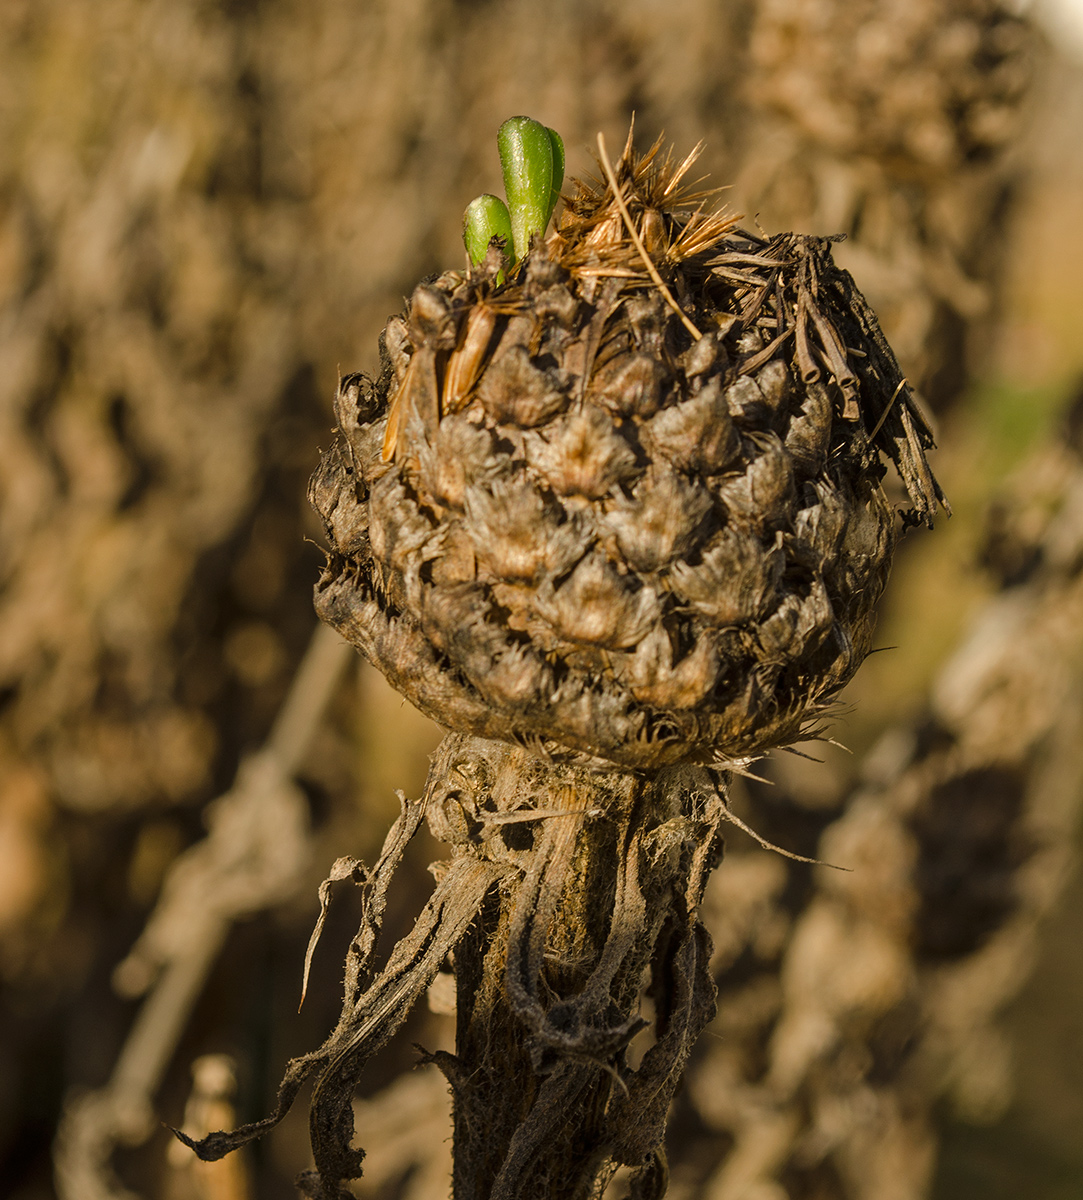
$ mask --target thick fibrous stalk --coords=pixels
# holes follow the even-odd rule
[[[353,1093],[367,1060],[391,1038],[446,961],[454,961],[459,1005],[456,1055],[432,1056],[452,1083],[455,1100],[456,1200],[574,1199],[593,1195],[620,1164],[634,1168],[636,1197],[660,1198],[667,1183],[662,1141],[667,1111],[693,1043],[714,1012],[715,988],[708,970],[710,940],[696,914],[707,876],[722,850],[717,828],[728,812],[719,781],[703,767],[675,767],[650,776],[545,763],[506,743],[450,734],[436,755],[423,799],[407,802],[372,870],[351,857],[339,860],[321,894],[325,906],[332,881],[351,879],[366,890],[362,921],[347,958],[345,994],[340,1022],[322,1047],[289,1063],[272,1116],[229,1133],[213,1133],[198,1143],[178,1133],[205,1160],[217,1160],[280,1122],[308,1077],[316,1076],[310,1120],[315,1169],[298,1182],[312,1200],[341,1200],[344,1181],[361,1175],[364,1151],[353,1146]],[[407,844],[425,820],[454,853],[413,930],[396,945],[384,970],[372,972],[388,886]],[[646,1027],[655,1037],[636,1068],[628,1061],[629,1042]],[[654,1002],[650,1022],[640,1016],[644,994]]]
[[[635,1196],[661,1196],[666,1188],[662,1138],[668,1106],[694,1040],[714,1012],[714,987],[708,971],[709,939],[696,914],[708,872],[722,850],[717,830],[726,806],[713,778],[701,768],[674,768],[650,777],[543,764],[516,746],[450,734],[434,761],[428,818],[434,834],[455,844],[457,853],[480,858],[504,870],[454,954],[458,1004],[456,1054],[436,1056],[453,1087],[455,1118],[455,1200],[588,1197],[622,1164],[636,1169]],[[650,1025],[655,1042],[633,1070],[627,1046],[638,1031]],[[654,1005],[650,1023],[640,1015],[644,986]]]

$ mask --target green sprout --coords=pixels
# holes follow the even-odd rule
[[[530,118],[519,116],[506,120],[498,132],[498,147],[503,170],[507,206],[496,196],[485,194],[472,201],[464,215],[463,236],[471,263],[476,266],[484,257],[493,238],[501,239],[510,262],[521,261],[529,251],[532,238],[543,235],[559,196],[564,174],[564,146],[559,134]]]
[[[509,258],[512,252],[513,240],[511,219],[507,206],[499,197],[487,193],[479,196],[466,207],[463,222],[463,238],[472,264],[477,265],[485,256],[490,242],[495,238],[501,240]]]

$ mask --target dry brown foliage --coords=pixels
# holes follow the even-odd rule
[[[491,185],[491,131],[510,111],[536,111],[564,133],[573,156],[601,127],[617,138],[633,108],[648,138],[663,130],[683,146],[707,137],[706,166],[738,184],[729,199],[769,227],[850,236],[834,253],[856,273],[882,319],[906,374],[936,406],[957,394],[965,373],[961,347],[997,305],[997,267],[1016,170],[1008,156],[1028,54],[1026,27],[992,3],[733,4],[574,3],[500,5],[499,54],[492,53],[494,6],[421,1],[392,5],[104,0],[9,0],[0,11],[0,217],[2,568],[0,651],[3,869],[0,873],[3,997],[0,1127],[6,1174],[30,1196],[49,1196],[48,1143],[65,1088],[102,1083],[128,1016],[109,985],[110,970],[128,954],[172,862],[202,837],[201,806],[231,787],[243,753],[263,743],[311,631],[307,596],[319,556],[304,544],[303,482],[327,433],[335,364],[355,361],[416,279],[458,261],[458,208],[447,201]],[[343,703],[299,769],[317,816],[332,812],[334,833],[310,851],[318,865],[375,833],[351,799],[393,756],[357,764],[354,720]],[[231,943],[212,996],[242,996],[253,964]],[[158,1142],[124,1162],[152,1193],[166,1187]],[[225,1019],[203,1013],[192,1025],[193,1053],[221,1048]],[[260,991],[292,990],[306,928]],[[159,1102],[179,1121],[188,1069],[175,1064]],[[838,116],[871,109],[892,153],[864,119],[836,137]],[[268,1157],[257,1170],[268,1188],[283,1170]],[[906,139],[948,149],[931,157]]]

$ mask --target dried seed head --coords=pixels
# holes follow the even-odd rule
[[[681,191],[692,157],[677,165],[656,147],[639,157],[628,147],[614,170],[623,212],[609,184],[578,183],[555,232],[502,282],[506,262],[495,244],[477,266],[421,286],[383,335],[385,368],[378,383],[347,375],[335,404],[341,433],[312,480],[311,498],[325,521],[332,548],[316,596],[317,610],[369,656],[404,694],[445,726],[529,745],[535,752],[633,768],[734,758],[806,736],[869,649],[874,606],[886,579],[898,523],[880,485],[883,455],[897,464],[913,506],[902,523],[929,522],[942,497],[923,456],[932,442],[871,312],[823,240],[788,234],[769,239],[739,230],[732,218],[702,212],[703,195]]]

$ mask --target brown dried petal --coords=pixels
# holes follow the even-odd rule
[[[420,618],[425,637],[438,649],[448,654],[458,665],[463,665],[465,657],[474,653],[476,645],[489,642],[486,618],[489,608],[486,592],[482,586],[470,582],[445,587],[424,588]]]
[[[637,646],[634,654],[629,656],[620,678],[640,702],[671,709],[690,709],[698,705],[713,688],[717,679],[719,667],[718,655],[712,640],[701,636],[690,653],[674,666],[672,660],[673,650],[670,636],[662,624],[658,622]]]
[[[379,453],[383,443],[385,422],[377,419],[384,400],[374,381],[362,373],[345,375],[340,381],[334,404],[340,431],[345,435],[352,469],[366,484],[383,472],[385,468]]]
[[[804,400],[799,414],[792,419],[785,437],[785,447],[794,460],[795,468],[802,474],[813,476],[821,472],[825,466],[832,430],[833,407],[827,387],[822,383],[812,383],[806,387]]]
[[[566,271],[555,261],[546,254],[534,254],[527,257],[526,270],[528,287],[531,292],[540,292],[544,294],[544,290],[568,280],[568,276]]]
[[[662,390],[666,375],[664,366],[654,358],[638,353],[617,355],[594,372],[587,398],[620,417],[636,416],[648,417],[657,411],[662,401]]]
[[[468,584],[426,589],[422,619],[425,633],[468,677],[475,688],[490,704],[502,709],[530,707],[539,696],[551,690],[547,669],[537,653],[503,626],[494,612],[486,589]]]
[[[410,300],[408,326],[409,336],[415,347],[424,344],[443,349],[450,349],[455,345],[456,323],[450,313],[447,298],[442,291],[433,286],[422,284],[415,288]]]
[[[644,435],[651,448],[682,470],[710,475],[722,472],[734,462],[740,451],[740,437],[733,425],[729,409],[715,377],[707,383],[694,398],[662,410],[643,425]]]
[[[569,641],[603,645],[613,648],[624,648],[639,641],[658,617],[660,612],[657,596],[652,589],[645,587],[635,588],[629,579],[620,575],[602,553],[596,550],[581,561],[565,582],[558,588],[547,582],[540,588],[535,607],[537,612],[562,637]]]
[[[371,487],[374,482],[389,472],[394,464],[383,461],[382,450],[385,440],[387,421],[385,417],[369,425],[361,426],[349,433],[348,438],[353,457],[365,485]]]
[[[528,429],[552,419],[568,402],[553,372],[539,370],[531,361],[524,345],[507,346],[502,343],[499,355],[485,373],[478,387],[478,395],[486,412],[495,421]]]
[[[419,476],[418,482],[419,490],[426,499],[456,509],[463,508],[465,488],[471,483],[493,478],[506,467],[493,452],[494,438],[490,431],[471,422],[461,415],[443,417],[431,445],[423,445],[418,452]]]
[[[420,446],[430,441],[435,434],[440,419],[435,357],[437,352],[428,344],[419,347],[411,358],[406,372],[391,402],[382,456],[386,460],[395,457],[397,461],[403,461],[407,445],[416,453]],[[408,431],[408,436],[402,437],[404,431]]]
[[[535,337],[538,327],[538,323],[532,311],[527,311],[513,316],[509,318],[500,337],[500,343],[501,349],[498,354],[504,353],[513,346],[529,348]]]
[[[687,555],[694,542],[694,536],[713,504],[706,489],[672,471],[661,469],[649,474],[637,484],[631,501],[620,496],[604,518],[604,525],[613,532],[625,560],[640,571],[655,571],[675,558]]]
[[[326,526],[330,526],[332,516],[346,483],[345,466],[342,443],[337,437],[330,449],[322,457],[308,484],[308,499]]]
[[[794,539],[805,548],[805,555],[819,570],[823,563],[833,561],[846,526],[847,518],[843,497],[827,482],[820,482],[814,485],[806,483],[805,487],[811,494],[811,503],[797,512],[794,523]]]
[[[464,529],[460,521],[442,527],[438,553],[431,560],[431,581],[435,587],[443,587],[456,584],[473,582],[477,573],[476,557],[473,541]]]
[[[368,508],[364,505],[358,505],[352,495],[344,492],[331,513],[327,523],[332,540],[340,553],[347,555],[358,553],[363,548],[368,535],[369,523]]]
[[[794,486],[791,462],[777,436],[772,433],[756,433],[750,435],[748,441],[761,451],[748,465],[742,475],[726,479],[715,490],[734,522],[755,529],[767,528],[786,519],[794,498]]]
[[[503,580],[532,582],[543,571],[551,574],[565,572],[585,551],[589,538],[580,521],[566,518],[558,506],[546,500],[533,484],[520,477],[513,480],[496,480],[488,486],[470,486],[464,495],[468,531],[474,543],[478,559],[496,577]]]
[[[396,383],[400,383],[405,375],[413,349],[406,322],[401,316],[392,316],[386,323],[381,339],[391,364]]]
[[[476,685],[483,696],[499,708],[529,710],[536,705],[539,696],[551,691],[550,672],[536,651],[526,643],[508,641],[504,651],[494,656],[484,670],[477,675]]]
[[[833,615],[831,604],[822,581],[817,579],[813,583],[807,596],[801,597],[794,593],[788,594],[776,610],[759,625],[757,636],[766,661],[781,663],[800,656],[807,649],[818,645],[831,622]]]
[[[696,567],[681,561],[674,563],[670,575],[672,591],[718,625],[731,625],[756,619],[775,590],[781,577],[785,562],[780,542],[765,549],[755,537],[727,527],[721,531]]]
[[[775,414],[784,412],[792,392],[792,375],[786,364],[777,358],[764,365],[756,375],[756,382],[770,410]]]
[[[566,729],[584,745],[597,746],[599,742],[599,729],[606,730],[606,744],[618,746],[633,746],[641,738],[647,714],[628,703],[630,699],[624,689],[598,688],[594,679],[579,672],[570,672],[562,681],[552,702],[560,707],[562,722]]]
[[[726,356],[717,333],[707,333],[693,343],[680,357],[680,365],[687,379],[692,379],[708,373],[720,357]]]
[[[632,478],[638,471],[633,450],[605,413],[592,405],[585,405],[567,414],[542,434],[528,433],[524,439],[528,460],[559,495],[580,495],[592,498],[604,496],[616,483]]]
[[[308,498],[323,520],[333,546],[342,554],[354,554],[364,549],[368,531],[369,514],[368,505],[357,502],[356,487],[356,474],[348,461],[348,448],[341,439],[337,439],[329,451],[323,456],[309,483]]]
[[[625,301],[624,310],[632,327],[636,341],[641,351],[654,357],[662,358],[664,338],[667,324],[666,304],[658,293],[652,291],[644,295],[630,297]]]
[[[379,411],[381,399],[373,380],[363,373],[351,373],[341,378],[334,403],[335,416],[340,429],[348,436],[361,425],[367,424],[375,419]]]
[[[433,525],[420,511],[415,501],[397,475],[388,474],[374,484],[369,501],[369,535],[373,557],[385,568],[389,582],[389,593],[397,606],[417,612],[419,608],[419,585],[418,574],[422,560],[421,549],[438,535]]]
[[[756,380],[750,374],[739,378],[725,390],[727,405],[732,416],[746,426],[751,425],[758,428],[766,428],[771,424],[774,414]]]
[[[540,293],[534,300],[534,310],[540,316],[553,318],[558,324],[567,329],[573,328],[578,310],[578,302],[566,285],[557,284]]]
[[[881,587],[895,538],[894,526],[889,518],[890,510],[882,492],[875,491],[863,503],[854,498],[849,505],[845,531],[839,548],[836,578],[847,593],[854,594],[867,588],[870,579],[879,577]]]

